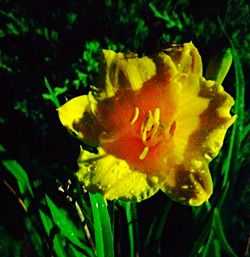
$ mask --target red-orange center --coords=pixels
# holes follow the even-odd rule
[[[166,166],[168,155],[171,149],[171,139],[174,134],[176,126],[174,119],[174,115],[176,107],[173,96],[171,93],[170,82],[166,80],[160,80],[155,77],[144,83],[141,90],[136,92],[129,89],[119,90],[114,97],[104,100],[98,107],[97,116],[103,128],[103,132],[100,137],[100,145],[104,148],[106,152],[127,161],[131,167],[147,173],[154,174],[160,172]]]

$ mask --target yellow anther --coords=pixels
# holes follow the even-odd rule
[[[159,123],[160,119],[160,109],[158,108],[157,107],[154,111],[153,115],[154,123],[155,124]]]
[[[146,157],[149,151],[149,147],[148,146],[144,147],[144,148],[139,157],[140,160],[144,160]]]
[[[139,116],[139,108],[137,107],[135,107],[134,115],[133,118],[130,123],[132,125],[136,122]]]

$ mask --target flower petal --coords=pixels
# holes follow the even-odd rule
[[[212,193],[212,181],[210,173],[207,164],[204,162],[196,160],[192,160],[186,168],[185,165],[178,165],[170,169],[167,177],[164,183],[161,188],[171,199],[185,205],[196,206],[200,205],[209,199]]]
[[[103,63],[102,72],[97,88],[99,94],[97,94],[97,99],[102,99],[114,96],[118,89],[131,89],[135,91],[139,90],[143,85],[144,82],[149,79],[154,75],[155,75],[156,69],[155,65],[152,59],[146,56],[138,59],[137,54],[131,53],[130,54],[116,53],[110,50],[103,50]]]
[[[98,123],[95,117],[96,106],[97,104],[91,92],[87,95],[83,95],[72,99],[59,108],[58,109],[59,118],[63,126],[65,126],[71,134],[87,144],[95,146],[98,144],[98,137],[101,132],[101,128]]]
[[[99,147],[98,150],[98,154],[94,154],[89,152],[82,149],[78,160],[79,168],[77,175],[80,181],[82,182],[85,189],[91,192],[101,192],[105,198],[109,200],[120,199],[139,202],[151,196],[157,192],[159,188],[158,184],[159,182],[158,177],[151,177],[139,172],[130,169],[130,168],[126,161],[117,158],[111,155],[105,153],[103,149]]]
[[[206,81],[203,77],[200,81],[200,89],[198,93],[197,100],[190,98],[191,101],[186,108],[179,110],[175,139],[176,145],[178,150],[178,143],[188,131],[188,137],[186,137],[186,145],[184,149],[184,155],[183,163],[193,159],[200,159],[208,163],[219,154],[218,153],[222,146],[224,138],[228,128],[234,123],[236,116],[231,117],[230,110],[234,103],[234,101],[232,97],[224,91],[223,87],[214,81]],[[197,124],[192,127],[192,123]],[[189,119],[185,119],[185,117],[189,117]],[[182,123],[178,123],[179,119]]]
[[[214,81],[207,81],[203,78],[195,82],[195,79],[189,76],[188,83],[182,81],[182,85],[187,86],[186,93],[184,88],[179,99],[182,103],[179,107],[176,118],[176,128],[174,138],[173,155],[174,153],[173,163],[170,163],[170,168],[162,189],[167,194],[173,199],[183,204],[195,206],[200,205],[209,198],[212,193],[212,182],[208,167],[209,162],[217,155],[222,146],[227,129],[232,125],[236,118],[236,116],[231,117],[230,110],[234,102],[232,97],[224,91],[223,87]]]
[[[176,127],[173,138],[174,146],[172,150],[173,154],[174,163],[179,164],[183,163],[184,159],[185,152],[189,142],[190,137],[194,131],[199,130],[200,126],[200,116],[209,105],[209,99],[203,98],[199,95],[200,89],[201,87],[200,82],[200,78],[192,74],[186,74],[175,78],[180,83],[181,87],[177,100],[178,104],[175,115],[174,119],[176,122]]]
[[[203,97],[209,99],[209,104],[208,108],[204,111],[200,117],[200,123],[199,130],[195,131],[190,139],[190,142],[192,146],[192,149],[199,149],[200,153],[209,161],[217,156],[218,153],[222,146],[227,129],[235,122],[237,116],[235,115],[232,117],[230,113],[230,109],[234,104],[234,100],[229,94],[224,91],[222,85],[218,84],[214,81],[207,81],[204,79],[202,79],[202,84],[200,94]],[[200,142],[197,144],[198,140]]]
[[[202,76],[202,64],[201,57],[197,49],[193,44],[192,42],[188,42],[190,43],[186,43],[179,45],[175,45],[172,47],[165,50],[166,53],[170,56],[172,60],[175,64],[178,70],[178,72],[183,73],[181,72],[188,73],[192,73],[198,76]]]

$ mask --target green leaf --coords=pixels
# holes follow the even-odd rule
[[[221,249],[219,241],[216,239],[215,239],[213,243],[214,247],[214,256],[216,257],[220,257],[221,256],[220,251],[221,253]]]
[[[96,193],[94,194],[90,193],[90,198],[93,216],[94,223],[95,239],[97,255],[97,257],[114,257],[114,244],[112,231],[111,226],[110,219],[106,204],[103,197],[100,193]]]
[[[45,99],[49,99],[53,102],[57,109],[58,108],[60,107],[60,104],[55,93],[51,87],[46,77],[44,77],[45,86],[46,86],[49,92],[49,95],[44,94],[43,96]]]
[[[215,238],[214,232],[212,229],[209,234],[209,237],[207,243],[205,244],[203,250],[204,248],[203,252],[204,250],[202,257],[212,257],[211,254],[211,249],[213,245],[213,242]]]
[[[213,223],[213,228],[215,232],[216,237],[218,240],[220,244],[221,249],[222,249],[229,255],[227,256],[234,257],[238,257],[238,256],[234,251],[228,242],[225,235],[219,210],[218,208],[215,208],[214,212]]]
[[[179,31],[182,31],[184,27],[180,18],[178,14],[173,10],[171,10],[171,2],[166,2],[165,6],[164,7],[164,11],[161,11],[157,10],[156,6],[151,2],[150,4],[149,2],[149,7],[153,13],[155,17],[156,17],[165,21],[166,22],[166,26],[168,29],[173,28],[178,28]]]
[[[57,96],[66,92],[68,88],[66,87],[68,86],[63,86],[65,87],[60,88],[62,87],[55,87],[54,90],[56,96]]]
[[[205,75],[206,79],[214,80],[221,84],[226,76],[231,66],[233,58],[232,56],[232,52],[230,48],[228,48],[215,56],[211,59],[207,67]]]
[[[25,226],[27,230],[28,235],[33,247],[33,251],[34,251],[36,255],[34,256],[39,257],[44,257],[44,246],[43,235],[40,234],[42,233],[39,233],[36,226],[34,226],[34,223],[32,217],[28,216],[25,220]]]
[[[11,173],[13,177],[15,177],[18,183],[19,189],[21,194],[24,195],[25,192],[26,194],[27,188],[31,196],[33,196],[33,192],[30,184],[29,179],[26,172],[22,167],[16,160],[12,159],[3,159],[2,161],[2,165]],[[0,146],[0,152],[4,153],[6,152],[5,148],[1,145]]]
[[[52,216],[54,222],[58,227],[60,229],[60,233],[71,242],[75,245],[84,250],[82,251],[85,252],[90,256],[94,256],[94,254],[92,250],[83,243],[82,243],[80,239],[82,239],[83,235],[82,231],[78,229],[68,217],[67,213],[65,210],[58,208],[50,198],[47,194],[46,196],[46,200]]]
[[[50,236],[50,234],[53,228],[54,228],[54,224],[51,218],[47,215],[41,210],[39,211],[42,222],[46,232],[47,236]],[[65,252],[64,249],[64,245],[62,245],[62,241],[59,239],[58,234],[56,234],[53,240],[53,247],[55,252],[57,256],[58,257],[67,257]]]
[[[85,255],[81,252],[71,245],[69,247],[71,251],[70,256],[71,257],[90,257],[86,255]]]

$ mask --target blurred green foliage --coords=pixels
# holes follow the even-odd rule
[[[114,256],[131,256],[206,257],[249,256],[248,238],[249,234],[250,191],[249,186],[249,134],[250,128],[249,99],[250,28],[249,5],[246,0],[212,1],[183,0],[173,1],[114,1],[110,0],[96,1],[30,1],[26,2],[5,0],[0,2],[0,86],[2,102],[0,100],[0,132],[1,136],[0,149],[0,202],[2,209],[0,217],[0,256]],[[135,51],[141,55],[148,54],[166,47],[170,43],[178,43],[192,40],[202,54],[205,70],[212,57],[230,47],[233,55],[233,65],[223,83],[224,87],[236,98],[234,112],[238,114],[237,122],[227,135],[223,149],[217,158],[211,164],[214,183],[214,193],[209,203],[197,208],[184,207],[172,202],[160,193],[144,202],[136,205],[118,201],[110,203],[106,206],[100,195],[89,195],[83,192],[74,175],[79,148],[78,142],[68,136],[58,121],[56,108],[70,98],[87,92],[97,77],[99,68],[100,50],[106,48],[118,51]]]

